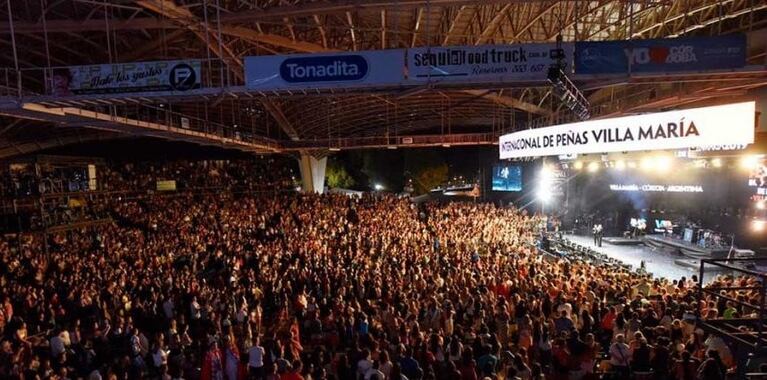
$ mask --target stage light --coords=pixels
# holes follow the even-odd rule
[[[551,200],[552,196],[552,192],[551,188],[542,184],[540,184],[537,190],[536,195],[537,199],[544,204],[547,203]]]
[[[743,169],[747,169],[749,170],[753,169],[757,167],[759,162],[759,157],[754,155],[751,155],[747,156],[741,157],[740,164]]]
[[[590,162],[588,166],[588,171],[593,173],[598,171],[600,167],[599,163],[597,162]]]
[[[763,200],[756,202],[756,208],[760,210],[764,210],[765,208],[765,201]]]
[[[711,160],[711,163],[713,167],[718,168],[722,167],[722,163],[721,159],[717,158]]]
[[[581,161],[576,161],[573,166],[576,170],[581,170],[583,167],[583,162]]]
[[[655,166],[655,160],[650,157],[646,157],[641,159],[640,165],[643,170],[652,170]]]
[[[673,161],[670,157],[662,156],[661,157],[657,157],[656,160],[655,164],[657,168],[657,170],[662,172],[666,172],[671,169],[671,168]]]
[[[544,164],[541,168],[538,175],[538,180],[539,186],[546,187],[550,187],[554,174],[552,168]]]
[[[764,231],[766,223],[764,220],[756,220],[752,221],[752,230],[755,232],[760,232]]]
[[[626,164],[625,161],[621,160],[619,160],[615,162],[615,168],[620,171],[624,170],[626,168]]]
[[[384,189],[384,186],[380,184],[376,184],[375,183],[374,188],[376,191],[380,191]]]

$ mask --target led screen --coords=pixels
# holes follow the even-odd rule
[[[508,191],[517,192],[522,190],[522,172],[520,166],[512,165],[500,165],[493,168],[492,187],[492,191]]]

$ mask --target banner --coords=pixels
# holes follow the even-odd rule
[[[332,88],[361,86],[370,87],[384,85],[400,85],[404,78],[404,61],[405,51],[401,49],[392,50],[345,52],[322,54],[302,54],[246,57],[244,62],[245,72],[246,88],[256,90],[308,89],[321,87]]]
[[[689,71],[701,71],[734,69],[744,67],[746,63],[746,36],[738,34],[709,37],[691,37],[668,39],[629,40],[617,41],[589,42],[577,42],[575,46],[575,74],[627,74],[629,70],[633,73],[655,73]]]
[[[52,76],[52,85],[48,92],[52,95],[63,96],[101,94],[131,93],[181,92],[201,88],[201,62],[197,60],[180,60],[174,61],[136,62],[128,63],[95,65],[75,66],[54,69]]]
[[[557,49],[556,44],[550,43],[543,44],[524,44],[469,46],[439,47],[427,47],[408,49],[408,82],[459,82],[463,81],[482,82],[498,82],[538,80],[546,81],[549,67],[557,62],[557,57],[561,57],[567,69],[571,67],[574,48],[572,44],[563,44],[561,49]]]
[[[754,142],[755,114],[755,101],[740,103],[598,120],[579,122],[517,132],[501,136],[499,140],[500,159],[568,154],[576,154],[675,149],[723,144],[749,144]]]

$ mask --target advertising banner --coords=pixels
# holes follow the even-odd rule
[[[161,61],[75,66],[65,67],[53,70],[51,87],[48,93],[57,96],[128,93],[182,92],[201,88],[201,62],[197,60],[179,60],[177,61]]]
[[[690,37],[680,38],[590,42],[576,42],[575,47],[575,74],[627,74],[629,70],[633,73],[652,73],[721,70],[740,68],[746,65],[746,38],[744,34],[707,37]]]
[[[405,51],[401,49],[388,50],[330,53],[324,54],[301,54],[245,57],[245,72],[246,88],[256,90],[308,89],[313,88],[368,87],[401,84],[404,78],[404,63]]]
[[[496,82],[546,80],[549,67],[557,62],[557,58],[561,57],[566,69],[570,70],[574,48],[573,44],[563,44],[561,49],[557,49],[556,44],[550,43],[542,44],[523,44],[501,45],[434,47],[427,47],[408,49],[408,82],[459,82],[463,81],[482,82]]]
[[[615,118],[572,123],[521,131],[501,136],[499,140],[500,159],[557,155],[564,154],[577,154],[676,149],[724,144],[751,144],[754,140],[755,116],[755,101],[740,103]]]

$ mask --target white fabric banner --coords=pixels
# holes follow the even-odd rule
[[[501,136],[499,140],[500,159],[570,154],[603,153],[611,152],[676,149],[715,145],[740,144],[750,144],[754,143],[755,117],[755,101],[739,103],[615,118],[587,121],[521,131]]]
[[[159,92],[172,93],[192,90],[201,88],[201,60],[180,60],[176,61],[159,61],[93,65],[75,66],[53,69],[52,85],[48,92],[52,95],[61,96],[99,94],[130,93],[151,93],[155,95]]]
[[[561,50],[553,43],[538,44],[487,45],[477,46],[428,47],[408,49],[408,82],[460,82],[465,81],[480,82],[546,81],[549,67],[557,62],[557,57],[561,56],[567,72],[571,72],[574,44],[563,44]]]
[[[256,90],[291,90],[298,89],[370,87],[385,85],[400,85],[404,79],[404,62],[405,52],[402,48],[391,50],[347,52],[320,54],[300,54],[245,57],[244,65],[246,88]]]

